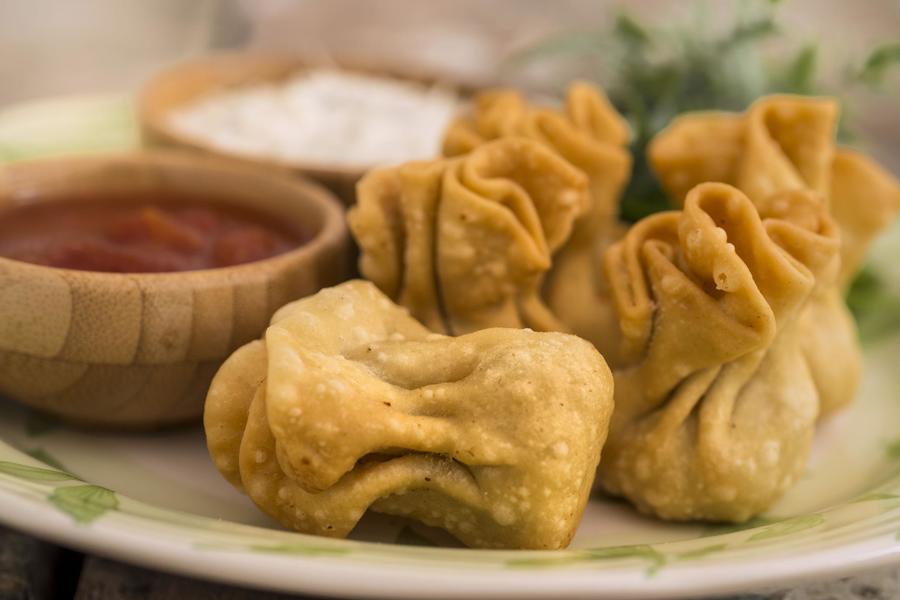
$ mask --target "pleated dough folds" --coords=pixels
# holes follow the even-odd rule
[[[360,248],[360,272],[433,331],[457,335],[492,327],[528,327],[538,330],[560,331],[566,328],[549,311],[540,297],[541,284],[556,251],[569,238],[574,220],[588,209],[587,179],[581,172],[542,144],[523,138],[506,138],[480,146],[463,158],[411,163],[372,171],[358,184],[358,204],[348,213],[349,226]]]
[[[838,107],[834,100],[793,96],[768,96],[754,103],[744,114],[716,113],[693,113],[680,116],[651,142],[648,153],[652,167],[676,204],[682,203],[687,191],[703,181],[718,181],[735,185],[760,207],[793,190],[812,190],[822,196],[841,232],[841,263],[833,275],[824,277],[801,319],[806,334],[802,350],[812,371],[821,399],[823,416],[833,413],[853,401],[860,380],[862,361],[855,325],[842,296],[855,275],[872,240],[892,221],[900,207],[900,183],[868,158],[850,150],[834,147]]]
[[[579,522],[591,488],[612,410],[612,377],[603,359],[589,343],[571,335],[515,329],[488,329],[456,338],[431,333],[368,282],[352,281],[282,307],[263,338],[238,350],[222,367],[209,390],[204,417],[210,455],[223,475],[277,521],[300,532],[338,537],[347,535],[366,510],[406,516],[448,531],[472,547],[553,549],[567,546]]]
[[[544,286],[544,294],[547,304],[561,323],[574,333],[592,342],[606,356],[613,356],[617,346],[615,319],[606,296],[607,289],[601,275],[601,257],[606,248],[623,234],[625,228],[618,221],[619,199],[631,169],[631,158],[627,149],[630,133],[627,123],[616,111],[602,91],[586,82],[575,82],[568,88],[563,107],[556,109],[532,105],[514,90],[500,89],[476,95],[473,110],[455,120],[445,133],[444,154],[451,156],[467,153],[489,140],[510,136],[521,136],[538,141],[556,152],[588,176],[591,201],[591,209],[576,221],[572,236],[556,255]]]
[[[763,511],[791,485],[804,469],[819,410],[819,395],[806,358],[799,350],[804,338],[799,319],[821,279],[837,269],[840,236],[817,194],[803,190],[792,192],[759,212],[743,193],[725,184],[705,183],[688,193],[683,210],[657,214],[640,221],[605,256],[605,266],[622,331],[624,365],[615,371],[615,412],[599,475],[602,486],[613,493],[625,496],[642,511],[673,520],[743,521]]]

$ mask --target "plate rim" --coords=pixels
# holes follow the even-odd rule
[[[102,518],[87,526],[78,523],[49,503],[16,491],[15,479],[0,474],[0,524],[64,546],[159,571],[249,588],[322,595],[379,598],[420,598],[426,589],[429,597],[460,598],[541,598],[550,594],[559,598],[671,598],[698,595],[738,593],[798,584],[826,576],[831,579],[872,568],[900,564],[900,520],[890,530],[819,548],[806,548],[791,554],[759,552],[749,557],[738,554],[703,561],[671,563],[648,579],[646,570],[628,563],[600,568],[548,569],[472,568],[472,563],[402,562],[399,553],[373,562],[367,553],[360,553],[350,560],[345,556],[308,556],[264,554],[246,549],[197,549],[183,529],[180,536],[168,533],[147,515],[115,513],[132,521],[128,526],[115,519]],[[71,96],[40,99],[0,107],[0,116],[8,116],[16,108],[38,109],[41,102],[53,102],[55,107],[74,100],[105,107],[108,103],[127,103],[128,94],[79,94]],[[0,459],[10,451],[25,464],[45,464],[25,455],[0,438]],[[117,492],[118,499],[160,511],[203,519],[207,517],[146,504]],[[317,540],[314,536],[270,530],[278,539]],[[382,544],[344,540],[328,544],[375,547]],[[900,478],[882,481],[900,495]],[[883,513],[900,516],[900,504]],[[452,578],[452,585],[438,585],[440,577]],[[820,509],[824,512],[847,505],[837,505]],[[433,549],[415,549],[429,555]],[[478,550],[460,550],[464,552],[484,553]]]
[[[715,574],[709,577],[711,565],[673,566],[654,578],[637,577],[635,570],[571,571],[515,571],[501,570],[469,571],[461,578],[458,568],[420,566],[413,572],[397,572],[403,568],[367,563],[352,564],[324,557],[280,556],[234,551],[199,551],[155,536],[145,548],[129,541],[125,532],[96,525],[88,528],[72,522],[59,527],[58,518],[28,520],[24,523],[14,518],[14,509],[45,517],[51,512],[39,503],[16,497],[4,487],[0,491],[0,522],[14,529],[63,546],[84,551],[94,555],[168,573],[247,588],[293,593],[317,594],[329,597],[400,598],[419,598],[426,589],[433,598],[545,598],[549,592],[558,598],[680,598],[686,594],[716,595],[779,587],[811,581],[824,574],[831,579],[862,571],[900,563],[900,544],[873,545],[875,538],[795,555],[787,562],[777,557],[753,561],[739,560],[715,565]],[[454,576],[454,587],[436,586],[436,577]],[[289,559],[293,568],[289,572],[280,564]],[[804,564],[802,571],[791,568],[797,561]],[[508,586],[513,577],[519,584]],[[703,578],[689,577],[703,573]]]
[[[243,524],[151,505],[115,491],[116,497],[131,508],[145,508],[158,515],[171,515],[177,519],[169,523],[140,512],[113,510],[89,524],[79,523],[51,503],[49,494],[63,486],[92,484],[76,477],[68,481],[34,481],[3,473],[0,477],[0,522],[14,529],[65,546],[150,569],[247,588],[337,597],[394,598],[419,598],[424,593],[441,598],[543,598],[550,594],[558,598],[679,598],[686,594],[707,596],[781,587],[813,580],[823,575],[833,578],[872,568],[900,563],[900,504],[869,516],[883,531],[863,535],[854,541],[833,543],[789,554],[764,552],[748,558],[739,554],[709,561],[671,563],[654,574],[630,564],[592,568],[514,569],[493,564],[481,570],[470,565],[424,561],[404,562],[400,553],[374,561],[364,554],[310,556],[259,552],[241,544],[200,547],[189,533],[206,530],[177,522],[178,517],[206,524],[236,525],[235,530],[211,530],[213,537],[240,536],[240,532],[261,533],[274,541],[294,539],[337,548],[376,550],[388,544],[325,538]],[[25,454],[0,438],[0,459],[15,459],[17,465],[62,472]],[[502,555],[553,556],[559,552],[527,551],[499,551]],[[702,538],[710,541],[753,529]],[[839,510],[859,503],[852,502],[821,510]],[[497,553],[493,551],[461,549],[465,553]],[[900,486],[896,479],[885,484],[892,490]],[[440,585],[441,578],[452,578],[452,585]],[[655,547],[680,543],[676,541],[649,545]],[[860,525],[861,521],[849,521],[850,526]]]

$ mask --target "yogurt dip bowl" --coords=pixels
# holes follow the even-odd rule
[[[137,105],[142,138],[145,145],[178,147],[306,175],[328,187],[347,203],[352,203],[355,183],[366,171],[381,164],[414,159],[429,159],[439,155],[442,132],[459,106],[455,90],[467,95],[475,85],[464,83],[450,85],[434,74],[395,71],[358,64],[320,67],[291,56],[234,52],[216,54],[175,64],[149,80],[139,94]],[[179,125],[209,101],[221,101],[206,107],[208,114],[188,128]],[[317,93],[297,89],[305,77],[320,78]],[[233,127],[216,137],[213,123],[223,127],[253,121],[245,127]],[[434,141],[433,153],[421,150],[423,137]],[[396,157],[396,148],[411,144],[417,148]],[[372,153],[381,148],[386,154],[380,161],[372,160]],[[315,152],[326,145],[334,152]],[[262,149],[250,143],[268,143]],[[312,138],[304,136],[319,127]],[[361,148],[371,150],[358,157]],[[240,139],[250,135],[254,140]]]

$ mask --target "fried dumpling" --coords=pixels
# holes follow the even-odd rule
[[[811,189],[825,196],[830,211],[841,231],[841,269],[838,286],[845,289],[859,268],[871,241],[892,222],[900,208],[900,182],[865,155],[846,148],[835,147],[834,141],[838,109],[833,100],[788,96],[770,96],[757,101],[742,115],[727,113],[689,113],[678,118],[650,143],[648,157],[658,177],[676,204],[680,205],[689,189],[704,181],[728,182],[743,191],[757,204],[773,194],[795,189]]]
[[[861,355],[854,322],[843,301],[843,293],[855,274],[870,243],[891,221],[900,206],[900,186],[895,179],[861,155],[845,149],[836,149],[834,143],[838,106],[833,100],[790,96],[770,96],[757,101],[742,115],[723,113],[698,113],[681,116],[651,142],[648,153],[651,164],[676,204],[681,203],[687,190],[702,181],[718,181],[734,184],[759,207],[778,198],[783,202],[790,201],[785,192],[802,189],[813,190],[823,196],[841,233],[841,272],[824,279],[801,317],[806,334],[803,349],[820,393],[821,415],[825,416],[851,403],[858,387],[862,366]]]
[[[614,351],[615,320],[609,308],[605,285],[601,275],[600,258],[606,247],[620,237],[624,231],[617,218],[619,197],[631,170],[631,157],[626,148],[630,135],[627,124],[600,90],[586,82],[575,82],[568,88],[564,106],[558,110],[530,105],[518,92],[506,89],[492,90],[476,96],[472,111],[453,122],[445,134],[444,153],[449,156],[467,153],[488,140],[514,135],[523,136],[544,143],[588,176],[591,199],[591,209],[576,222],[571,238],[554,258],[553,267],[544,286],[544,297],[553,312],[568,329],[592,342],[606,354]]]
[[[900,181],[864,154],[845,148],[838,148],[832,164],[829,196],[831,212],[841,229],[842,243],[839,287],[846,289],[859,269],[868,249],[876,235],[891,224],[900,210]]]
[[[457,335],[489,327],[520,327],[556,331],[565,329],[541,301],[540,287],[554,254],[569,237],[574,220],[587,210],[589,201],[585,176],[554,152],[536,142],[521,138],[505,138],[483,145],[461,158],[412,163],[370,171],[358,185],[358,202],[348,215],[349,226],[360,248],[360,272],[433,331]]]
[[[661,183],[676,204],[681,205],[688,191],[700,183],[712,181],[728,183],[740,189],[754,202],[778,192],[799,189],[811,189],[825,195],[829,192],[831,166],[834,156],[834,139],[838,108],[837,103],[830,99],[777,95],[764,97],[752,104],[744,114],[717,112],[702,112],[682,114],[652,140],[648,148],[648,158]]]
[[[598,478],[605,490],[626,497],[642,511],[670,520],[744,521],[766,509],[796,480],[805,466],[820,407],[819,395],[804,354],[799,319],[822,277],[833,276],[838,267],[839,235],[818,194],[802,189],[767,205],[760,213],[743,193],[725,184],[705,183],[688,193],[683,210],[656,214],[637,223],[605,256],[604,262],[621,328],[625,365],[615,370],[615,411]]]
[[[209,451],[217,467],[229,481],[246,492],[259,507],[285,526],[307,533],[338,537],[347,535],[366,510],[406,516],[446,530],[471,547],[562,549],[571,540],[588,498],[612,410],[612,377],[601,355],[586,341],[570,335],[515,329],[488,329],[456,338],[431,333],[367,281],[351,281],[279,309],[263,339],[242,347],[222,366],[209,391],[204,418]]]
[[[521,93],[516,90],[507,88],[499,88],[480,92],[473,99],[473,106],[471,111],[456,117],[446,129],[442,145],[442,154],[448,158],[467,154],[485,143],[504,137],[516,137],[522,135],[520,124],[529,111],[529,105]]]
[[[591,210],[578,222],[573,241],[584,235],[591,236],[596,229],[615,219],[618,208],[618,196],[629,175],[631,160],[626,148],[630,135],[628,125],[599,89],[586,82],[575,82],[568,88],[564,107],[556,109],[531,105],[516,90],[504,89],[490,90],[475,97],[473,111],[455,119],[444,134],[443,150],[444,156],[458,156],[466,154],[488,141],[511,136],[528,138],[549,146],[588,176],[592,199]]]

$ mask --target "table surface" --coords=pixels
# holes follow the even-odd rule
[[[0,600],[34,600],[74,598],[78,600],[164,600],[174,599],[209,600],[272,600],[285,599],[289,596],[222,585],[156,572],[93,556],[88,556],[52,545],[9,529],[0,528]],[[900,566],[860,574],[854,577],[816,583],[798,588],[732,596],[721,600],[888,600],[900,598]]]

